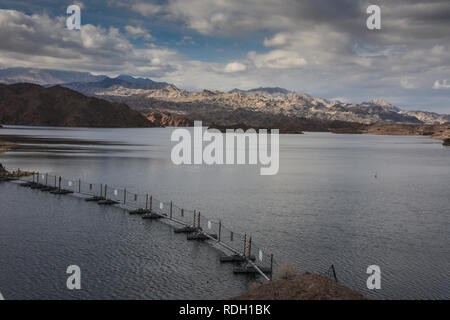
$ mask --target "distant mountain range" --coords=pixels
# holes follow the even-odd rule
[[[146,115],[152,114],[153,118],[166,119],[167,113],[178,118],[169,120],[173,123],[185,123],[195,120],[202,120],[208,124],[223,126],[239,123],[256,127],[271,127],[283,123],[293,124],[308,121],[330,121],[347,122],[363,124],[383,123],[388,124],[445,124],[450,123],[450,115],[445,115],[423,111],[409,111],[400,109],[381,99],[356,104],[318,98],[277,87],[273,88],[259,88],[248,90],[234,89],[228,92],[223,92],[215,90],[205,90],[201,92],[190,92],[164,82],[156,82],[152,80],[124,75],[114,78],[103,76],[96,76],[86,73],[66,71],[18,68],[0,70],[0,81],[5,83],[26,82],[38,83],[47,86],[58,84],[89,96],[93,96],[113,102],[124,103]]]
[[[170,84],[163,82],[156,82],[149,79],[139,78],[135,78],[130,76],[124,75],[120,75],[119,77],[113,78],[106,77],[98,81],[82,81],[66,83],[62,84],[64,86],[73,90],[81,92],[85,94],[91,95],[95,95],[99,92],[107,91],[113,88],[137,89],[146,90],[155,90],[162,89]]]
[[[257,123],[251,113],[265,114],[269,120],[271,116],[276,122],[278,118],[303,119],[354,122],[363,124],[384,123],[434,124],[441,124],[450,123],[450,115],[443,115],[431,112],[402,110],[382,100],[373,100],[359,104],[344,103],[339,101],[313,97],[279,88],[261,88],[249,90],[243,90],[235,89],[229,92],[224,92],[213,90],[205,90],[201,92],[189,92],[170,85],[155,89],[133,88],[117,85],[94,92],[85,90],[85,94],[93,94],[108,100],[126,103],[132,108],[143,111],[156,110],[181,114],[192,119],[198,119],[223,125],[239,122],[257,126],[264,126],[264,123]],[[243,111],[249,114],[248,118],[242,119]]]
[[[239,93],[243,94],[248,95],[262,96],[275,98],[276,97],[282,97],[286,98],[290,96],[293,92],[283,88],[277,87],[272,87],[274,88],[268,87],[259,87],[261,88],[257,88],[248,90],[234,89],[229,91],[229,93]]]
[[[14,68],[0,69],[0,82],[5,84],[22,83],[31,83],[43,85],[54,84],[59,84],[73,82],[94,82],[103,80],[107,76],[96,76],[86,72],[64,71],[58,70],[46,69],[26,68],[18,67]]]

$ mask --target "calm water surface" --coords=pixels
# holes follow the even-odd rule
[[[223,223],[238,231],[252,235],[254,241],[274,254],[278,263],[289,262],[295,264],[299,270],[323,273],[333,264],[340,282],[375,298],[450,299],[450,148],[443,147],[440,141],[422,137],[409,137],[308,133],[304,135],[280,135],[280,172],[274,176],[259,176],[259,166],[174,166],[170,160],[170,129],[75,129],[15,127],[0,130],[0,135],[28,136],[43,138],[32,143],[23,144],[20,149],[0,156],[0,162],[11,168],[30,169],[149,192],[164,200],[171,200],[186,208],[198,209],[210,217],[222,219]],[[218,251],[203,244],[188,243],[183,236],[173,234],[169,226],[159,222],[150,223],[128,215],[118,208],[99,208],[73,197],[51,197],[38,191],[21,188],[13,184],[0,184],[0,290],[6,298],[227,298],[247,289],[252,280],[232,275],[232,267],[218,264]],[[78,292],[69,292],[65,287],[65,268],[70,264],[78,264],[82,268],[84,288]],[[382,289],[375,292],[366,289],[366,268],[374,263],[382,269]],[[62,139],[56,144],[47,142],[48,137]]]

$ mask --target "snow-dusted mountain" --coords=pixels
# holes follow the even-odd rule
[[[122,75],[115,78],[106,77],[100,81],[84,82],[85,81],[65,83],[61,85],[70,89],[81,92],[88,95],[96,95],[97,93],[101,93],[105,91],[126,89],[141,90],[151,90],[162,89],[170,84],[163,82],[156,82],[152,80],[144,78],[136,78],[129,76]]]
[[[312,97],[306,94],[302,94],[279,88],[259,88],[245,91],[237,89],[227,92],[207,90],[200,92],[189,92],[171,85],[166,85],[165,87],[154,89],[138,89],[116,86],[103,90],[97,90],[94,94],[108,100],[127,103],[130,107],[138,109],[161,110],[201,116],[207,113],[240,110],[263,113],[269,115],[278,115],[287,117],[326,120],[335,120],[368,124],[381,122],[386,123],[394,123],[439,124],[450,123],[450,115],[441,115],[436,113],[421,111],[409,111],[400,109],[381,99],[373,100],[359,104],[343,103],[338,101]]]

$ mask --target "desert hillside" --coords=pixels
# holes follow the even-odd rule
[[[124,104],[114,103],[93,97],[88,97],[82,94],[60,86],[55,86],[47,88],[34,84],[24,83],[6,85],[0,84],[0,123],[14,125],[64,126],[73,127],[153,127],[153,123],[146,119],[143,115]]]

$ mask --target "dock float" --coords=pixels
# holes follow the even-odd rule
[[[153,213],[148,213],[143,215],[142,216],[143,219],[156,220],[163,218],[165,217],[159,214]]]
[[[44,192],[48,192],[53,191],[58,189],[54,187],[43,187],[45,188],[41,188],[40,191]]]
[[[64,189],[57,189],[50,191],[51,194],[62,195],[70,194],[74,192],[73,191]]]
[[[209,234],[207,235],[203,233],[193,233],[195,234],[191,234],[187,235],[187,240],[197,240],[199,241],[210,240],[212,236],[212,238],[217,239],[217,235],[215,234]]]
[[[198,229],[193,227],[187,226],[185,227],[179,228],[175,228],[174,231],[174,233],[193,233],[198,231]]]
[[[33,182],[24,182],[26,183],[21,183],[20,186],[23,187],[31,187],[35,185],[35,183]]]
[[[103,199],[105,200],[101,200],[97,202],[100,205],[110,205],[119,204],[119,202],[114,200],[108,199]]]
[[[18,180],[17,179],[10,177],[0,176],[0,182],[9,182],[14,180]]]
[[[245,265],[247,266],[238,266],[233,269],[233,273],[238,274],[259,274],[259,272],[254,266],[250,265]],[[271,271],[271,269],[266,267],[262,267],[258,266],[258,267],[262,272],[267,273],[269,274]]]
[[[105,199],[104,197],[97,196],[93,196],[89,198],[84,199],[86,200],[84,201],[91,202],[97,202],[102,200],[106,200]]]
[[[46,186],[42,184],[37,184],[33,185],[29,188],[34,189],[41,189],[46,188]]]
[[[134,215],[140,215],[147,214],[151,213],[151,211],[147,209],[145,209],[139,208],[141,209],[132,210],[128,211],[129,214]]]
[[[220,258],[220,262],[225,263],[241,263],[246,261],[247,260],[244,256],[236,254],[235,255],[225,256],[221,256]],[[254,255],[251,255],[249,259],[253,261],[255,261],[256,260]]]

